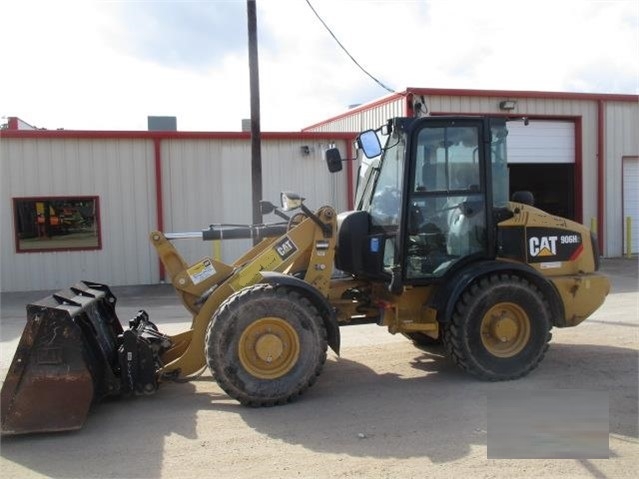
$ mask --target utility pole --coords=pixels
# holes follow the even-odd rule
[[[259,205],[260,200],[262,200],[262,172],[261,149],[260,112],[259,85],[259,77],[257,33],[256,0],[247,0],[248,37],[249,49],[250,94],[251,132],[251,175],[253,223],[257,224],[262,222],[262,217]]]

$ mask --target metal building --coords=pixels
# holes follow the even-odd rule
[[[64,288],[82,279],[117,285],[152,284],[164,279],[155,251],[148,240],[149,232],[157,229],[169,232],[200,231],[212,223],[252,223],[250,134],[246,133],[131,132],[61,131],[9,129],[0,132],[0,256],[1,260],[0,291],[20,291]],[[350,207],[352,195],[350,170],[334,175],[328,175],[322,153],[332,143],[349,155],[353,134],[299,133],[266,133],[262,135],[263,197],[277,204],[280,191],[296,191],[305,196],[307,205],[312,209],[329,203],[342,211]],[[190,263],[214,254],[213,244],[199,240],[178,240],[177,246]],[[222,243],[216,251],[224,262],[232,262],[249,247],[249,240],[235,240]]]
[[[601,251],[604,256],[620,256],[628,251],[639,252],[639,95],[564,93],[520,91],[495,91],[409,88],[404,91],[352,109],[338,116],[308,127],[304,131],[325,132],[332,131],[351,132],[377,128],[394,116],[462,114],[460,115],[499,114],[510,119],[508,142],[510,185],[511,192],[524,189],[534,192],[537,206],[545,210],[586,224],[598,233]]]
[[[157,229],[170,232],[198,231],[213,223],[251,223],[250,138],[248,133],[201,133],[166,131],[130,132],[51,131],[35,129],[13,117],[0,135],[0,291],[20,291],[63,288],[82,278],[114,285],[153,284],[165,279],[154,250],[147,239],[150,231]],[[309,208],[332,204],[340,211],[351,208],[356,175],[354,161],[338,175],[328,175],[322,153],[333,143],[348,157],[356,132],[381,126],[389,117],[422,114],[502,115],[509,118],[509,166],[511,190],[531,189],[540,207],[589,225],[598,232],[602,255],[612,257],[639,250],[639,96],[631,95],[427,89],[413,88],[352,109],[297,133],[262,133],[263,198],[276,202],[281,190],[294,190],[305,196]],[[178,240],[177,246],[190,263],[212,253],[230,263],[249,247],[249,241],[235,240],[218,246],[197,240]]]

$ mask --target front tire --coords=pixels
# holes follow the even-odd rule
[[[544,357],[551,336],[550,331],[549,305],[538,288],[527,280],[518,276],[505,274],[495,274],[479,280],[471,284],[456,303],[451,321],[444,327],[443,338],[447,353],[463,369],[481,379],[494,381],[515,379],[524,376],[534,369]]]
[[[227,394],[245,405],[257,407],[283,404],[294,400],[313,384],[321,372],[326,358],[327,343],[325,326],[318,311],[308,300],[290,288],[272,285],[258,284],[244,289],[229,297],[219,308],[208,327],[205,343],[207,363],[216,381]]]

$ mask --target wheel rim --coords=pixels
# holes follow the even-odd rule
[[[515,355],[522,351],[528,342],[530,337],[530,320],[528,314],[518,305],[514,303],[499,303],[488,310],[484,316],[481,323],[481,333],[482,343],[489,353],[497,357],[507,358]]]
[[[299,358],[300,346],[299,336],[293,327],[283,319],[274,317],[266,317],[258,320],[250,324],[241,335],[239,343],[239,359],[244,369],[255,377],[263,379],[275,379],[283,376],[291,370]]]

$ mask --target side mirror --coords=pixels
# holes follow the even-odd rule
[[[368,130],[363,132],[358,136],[357,141],[359,148],[361,148],[364,154],[368,158],[374,158],[381,155],[382,150],[380,142],[378,136],[374,130]]]
[[[342,170],[342,161],[340,153],[337,148],[331,148],[325,151],[325,159],[330,173],[338,172]]]
[[[283,211],[290,211],[301,207],[304,199],[296,193],[290,192],[281,192],[281,206]]]

